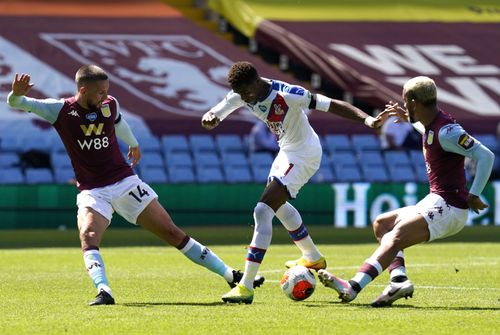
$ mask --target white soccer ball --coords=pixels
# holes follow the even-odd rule
[[[280,281],[281,288],[285,295],[291,299],[297,301],[304,300],[311,296],[315,290],[316,284],[316,280],[314,274],[307,268],[303,266],[294,266],[286,271]]]

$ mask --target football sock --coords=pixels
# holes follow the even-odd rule
[[[378,261],[370,259],[367,259],[363,265],[360,268],[358,272],[349,282],[355,291],[359,293],[364,287],[374,279],[383,271],[382,267]],[[358,284],[358,286],[351,284],[352,281]]]
[[[184,240],[177,248],[188,258],[195,263],[201,265],[209,270],[222,276],[227,280],[225,276],[228,276],[227,272],[233,270],[228,268],[224,262],[215,254],[211,250],[194,239],[188,236]],[[232,273],[231,278],[232,280]]]
[[[405,265],[404,255],[403,251],[399,251],[395,258],[394,259],[389,266],[388,269],[390,273],[390,280],[394,282],[398,282],[407,280],[407,277]]]
[[[272,220],[275,214],[273,210],[266,204],[261,202],[258,202],[254,210],[254,219],[255,225],[253,237],[249,247],[245,264],[245,271],[241,283],[250,290],[253,290],[253,283],[261,263],[264,257],[265,253],[271,242],[272,234]]]
[[[83,256],[84,262],[88,273],[96,288],[98,292],[102,289],[112,296],[112,292],[107,279],[105,272],[104,263],[99,251],[98,247],[90,247],[84,251]]]
[[[287,229],[290,236],[299,249],[302,250],[303,258],[309,261],[315,261],[321,258],[321,254],[315,245],[312,239],[308,233],[307,228],[303,225],[301,217],[298,211],[289,202],[285,202],[276,212],[276,216],[281,222],[283,226]]]

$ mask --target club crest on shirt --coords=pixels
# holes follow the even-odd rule
[[[106,104],[106,105],[101,106],[101,112],[103,116],[107,118],[111,116],[111,111],[109,105]]]
[[[90,121],[92,122],[96,120],[97,118],[97,114],[94,112],[90,113],[89,113],[85,115],[85,118]]]
[[[427,136],[427,141],[426,141],[428,145],[431,145],[433,142],[434,132],[431,130],[430,130]]]
[[[462,133],[464,134],[461,134],[458,140],[458,145],[459,145],[466,150],[471,149],[474,144],[474,140],[471,136],[466,133]]]

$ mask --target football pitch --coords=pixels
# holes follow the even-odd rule
[[[0,334],[391,334],[500,334],[500,227],[467,228],[456,237],[444,243],[432,243],[411,248],[406,251],[408,273],[415,286],[414,299],[398,300],[392,308],[373,309],[368,304],[384,289],[389,276],[385,272],[370,285],[350,304],[340,304],[334,291],[324,288],[319,282],[313,295],[305,301],[295,303],[281,292],[279,281],[284,271],[284,262],[299,256],[298,249],[290,243],[282,227],[275,226],[272,244],[265,257],[260,273],[266,277],[266,283],[255,291],[254,303],[250,305],[223,304],[220,297],[230,289],[222,278],[190,262],[173,247],[164,247],[150,234],[138,229],[117,230],[109,229],[105,236],[101,249],[117,305],[90,307],[86,304],[94,297],[95,291],[85,271],[76,231],[0,231],[0,295],[2,299],[0,310]],[[375,247],[368,230],[337,230],[330,227],[310,227],[310,231],[328,261],[329,271],[350,278]],[[250,241],[252,231],[250,227],[187,228],[192,236],[206,244],[232,267],[243,268],[246,244]]]

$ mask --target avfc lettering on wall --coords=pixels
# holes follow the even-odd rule
[[[92,149],[99,150],[103,148],[107,148],[109,145],[109,140],[107,136],[101,138],[97,137],[89,139],[77,140],[81,150],[90,150]],[[94,124],[85,125],[85,124],[80,125],[81,128],[85,136],[89,137],[93,134],[96,136],[103,134],[104,123],[99,123],[97,126]]]

